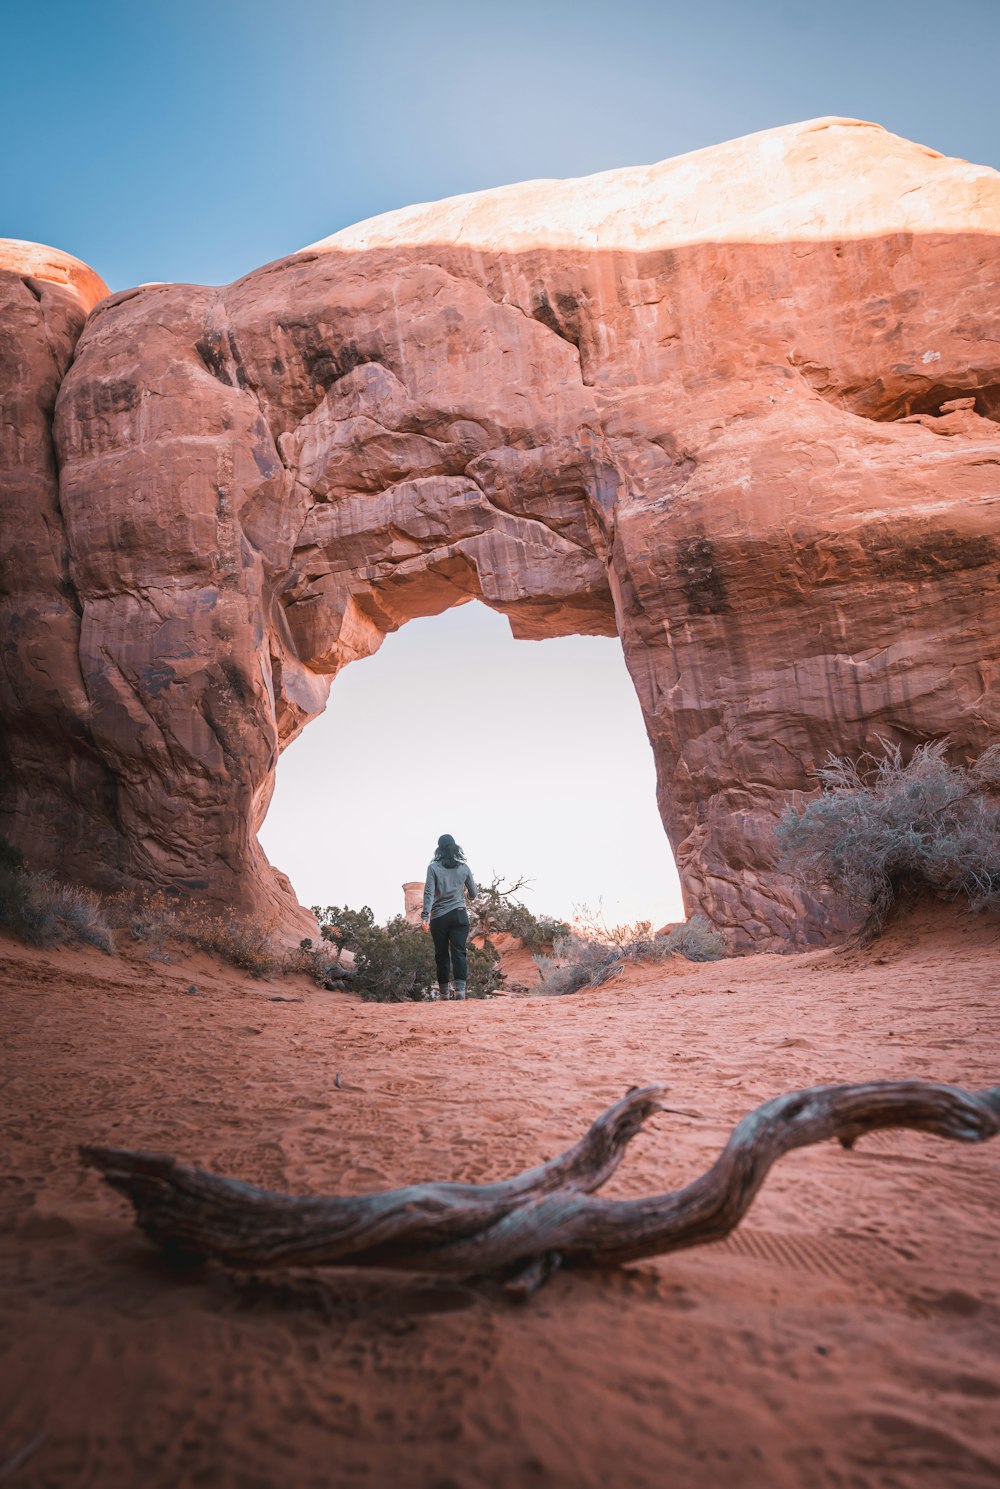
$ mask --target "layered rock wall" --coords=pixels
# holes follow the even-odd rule
[[[330,678],[407,620],[476,597],[508,615],[515,635],[620,634],[657,762],[660,812],[677,854],[689,910],[703,909],[737,946],[787,946],[822,939],[843,920],[780,869],[772,832],[777,813],[814,785],[810,772],[830,752],[951,733],[957,752],[977,750],[1000,732],[1000,391],[1000,176],[849,121],[813,121],[640,170],[510,188],[379,218],[217,290],[166,284],[110,296],[91,310],[69,371],[14,372],[13,387],[44,411],[59,383],[54,424],[62,569],[7,554],[44,600],[4,592],[18,640],[5,649],[3,823],[37,861],[53,861],[60,839],[94,837],[87,875],[161,884],[290,916],[293,900],[256,845],[280,748],[324,707]],[[22,763],[35,718],[87,780],[85,812],[76,812],[51,756]],[[45,414],[15,468],[32,470],[38,512],[52,512],[56,474]],[[35,664],[35,630],[62,660]]]
[[[58,456],[52,433],[54,406],[89,311],[107,294],[107,286],[91,269],[69,256],[31,243],[0,242],[0,574],[0,830],[27,850],[33,861],[89,882],[116,884],[127,863],[126,845],[117,829],[117,780],[95,744],[90,725],[90,703],[80,661],[81,604],[72,575],[72,558],[60,499]]]

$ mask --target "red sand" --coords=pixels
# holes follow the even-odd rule
[[[527,1307],[510,1306],[495,1287],[399,1275],[332,1271],[240,1279],[217,1268],[178,1278],[132,1227],[130,1209],[75,1159],[81,1140],[164,1149],[205,1167],[294,1191],[358,1191],[427,1177],[487,1180],[532,1164],[574,1142],[597,1112],[634,1084],[666,1079],[676,1105],[703,1113],[701,1121],[661,1115],[636,1142],[606,1193],[628,1195],[678,1186],[708,1165],[738,1116],[770,1095],[819,1081],[919,1076],[979,1087],[1000,1081],[997,923],[926,918],[902,926],[871,951],[629,969],[614,985],[561,1000],[514,996],[483,1003],[374,1006],[289,981],[254,983],[201,958],[170,965],[0,944],[0,1481],[11,1486],[418,1486],[422,1488],[691,1486],[983,1486],[1000,1480],[1000,1143],[970,1148],[915,1134],[877,1134],[848,1155],[832,1144],[793,1153],[778,1166],[734,1239],[615,1273],[558,1274]]]

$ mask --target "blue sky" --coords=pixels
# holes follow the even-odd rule
[[[0,196],[0,235],[44,241],[85,259],[117,290],[148,279],[223,283],[366,216],[415,202],[535,177],[576,175],[664,158],[754,131],[829,113],[866,118],[947,153],[999,167],[1000,0],[966,0],[952,12],[925,1],[716,0],[699,5],[671,0],[508,0],[501,6],[470,0],[325,0],[105,0],[41,5],[6,1],[0,33],[0,118],[7,143]],[[389,638],[380,654],[337,679],[328,710],[288,752],[262,841],[307,902],[371,903],[381,917],[401,907],[400,882],[420,875],[439,831],[453,832],[479,872],[528,873],[535,908],[562,914],[602,898],[611,917],[665,920],[680,914],[676,880],[655,809],[652,758],[617,642],[595,638],[515,644],[501,619],[468,605]],[[441,681],[458,660],[462,682],[441,709]]]
[[[954,13],[922,0],[821,4],[811,0],[717,0],[700,5],[670,0],[506,0],[502,6],[475,0],[280,0],[91,0],[90,4],[7,2],[3,8],[0,108],[6,146],[0,235],[45,241],[84,258],[116,289],[153,279],[222,283],[366,216],[407,204],[533,177],[575,175],[663,158],[753,131],[828,113],[865,117],[943,151],[1000,167],[1000,112],[996,107],[1000,38],[999,0],[966,0]]]

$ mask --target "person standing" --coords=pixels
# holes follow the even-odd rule
[[[467,945],[470,925],[466,897],[476,898],[478,890],[462,850],[451,835],[445,834],[439,837],[434,857],[428,867],[425,883],[422,910],[422,924],[425,931],[429,929],[434,945],[437,975],[441,998],[448,998],[448,983],[454,978],[454,998],[466,999],[467,973]]]

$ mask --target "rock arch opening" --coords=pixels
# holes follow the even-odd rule
[[[292,744],[277,769],[275,794],[259,836],[268,858],[287,872],[302,903],[370,904],[380,920],[403,911],[402,883],[421,877],[437,834],[451,830],[465,846],[479,876],[527,874],[531,882],[521,896],[536,912],[568,917],[578,903],[598,904],[611,921],[650,919],[657,925],[683,916],[677,869],[656,809],[655,766],[638,701],[616,638],[574,636],[533,644],[515,641],[504,618],[474,602],[409,624],[387,639],[374,657],[341,673],[334,683],[327,712]]]

